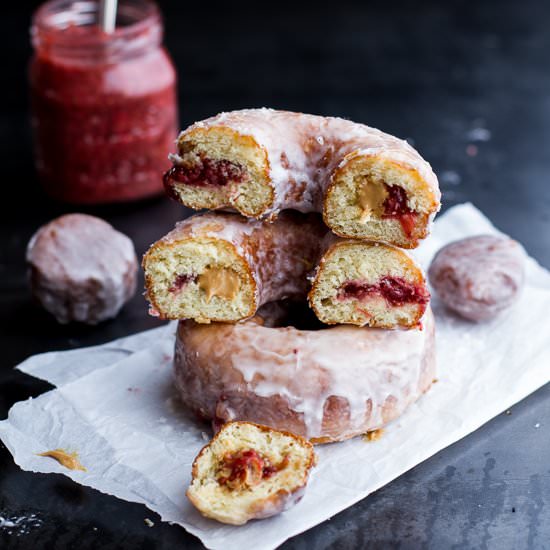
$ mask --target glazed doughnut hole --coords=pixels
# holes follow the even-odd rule
[[[526,255],[520,244],[506,236],[480,235],[453,242],[440,249],[431,263],[428,274],[430,283],[441,301],[451,310],[463,317],[475,322],[485,321],[493,318],[511,306],[518,298],[524,283],[524,267]]]
[[[137,260],[133,242],[102,219],[84,214],[69,214],[60,217],[41,227],[30,240],[27,249],[27,262],[29,269],[31,292],[36,300],[62,324],[72,321],[93,324],[115,317],[126,302],[135,294],[137,279]]]

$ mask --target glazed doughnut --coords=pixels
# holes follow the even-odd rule
[[[154,312],[163,318],[178,319],[193,319],[198,322],[223,321],[237,321],[251,317],[264,303],[289,297],[305,298],[310,285],[307,275],[317,266],[309,296],[310,303],[320,320],[328,324],[342,323],[391,328],[398,326],[410,327],[416,325],[423,314],[429,301],[429,295],[422,272],[405,252],[389,245],[340,239],[329,234],[318,216],[284,212],[274,223],[266,223],[234,214],[217,212],[194,216],[182,222],[170,233],[151,247],[143,259],[147,294]]]
[[[41,227],[31,239],[28,245],[26,258],[29,267],[31,291],[40,304],[61,323],[73,321],[94,324],[116,316],[124,304],[135,294],[137,279],[137,259],[132,241],[103,220],[89,215],[81,214],[69,214],[60,217]]]
[[[288,509],[299,501],[303,496],[310,472],[316,460],[312,445],[307,440],[290,433],[278,431],[268,427],[246,422],[231,422],[224,425],[208,445],[201,450],[192,465],[192,482],[186,494],[194,506],[205,516],[227,524],[241,525],[252,519],[267,518]]]
[[[242,323],[202,325],[189,321],[180,321],[177,331],[174,360],[175,382],[184,405],[204,419],[213,421],[215,426],[234,420],[255,422],[297,434],[318,443],[344,440],[382,427],[400,415],[430,387],[435,375],[434,321],[431,310],[427,309],[421,326],[408,330],[388,330],[341,326],[312,330],[304,330],[288,326],[272,326],[281,322],[273,312],[265,308],[254,319]]]
[[[453,242],[440,249],[434,258],[429,269],[429,280],[441,301],[450,309],[465,318],[475,322],[489,320],[508,308],[517,300],[524,283],[525,252],[519,243],[505,236],[480,235]]]
[[[430,222],[440,206],[440,193],[437,179],[428,163],[406,142],[375,129],[343,119],[264,109],[251,109],[220,114],[212,118],[196,123],[180,134],[177,143],[177,153],[170,156],[174,166],[165,176],[165,187],[171,197],[194,209],[232,208],[246,216],[260,218],[276,216],[281,209],[292,209],[304,212],[322,212],[326,223],[337,235],[388,243],[405,248],[413,248],[428,234]]]

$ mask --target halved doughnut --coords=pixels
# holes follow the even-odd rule
[[[322,322],[329,324],[350,324],[382,328],[413,327],[420,321],[428,305],[430,297],[423,272],[406,252],[390,245],[367,242],[337,240],[324,254],[319,264],[309,297],[309,304]]]
[[[337,234],[344,237],[367,239],[372,241],[388,243],[405,248],[415,248],[420,240],[428,235],[431,220],[439,208],[439,199],[432,187],[426,183],[429,174],[422,175],[419,169],[413,168],[411,163],[401,160],[401,155],[386,149],[381,151],[358,151],[348,156],[334,173],[326,193],[323,213],[326,224]]]
[[[315,265],[327,230],[318,216],[312,214],[308,216],[287,212],[273,223],[264,223],[228,213],[209,213],[196,215],[178,224],[175,229],[159,241],[153,244],[143,258],[147,295],[154,313],[167,319],[193,319],[199,322],[222,321],[238,321],[252,316],[263,303],[288,297],[305,296],[309,285],[307,274]]]
[[[171,319],[193,319],[198,322],[222,321],[234,322],[251,317],[265,303],[291,297],[304,299],[310,287],[309,276],[317,268],[309,298],[310,304],[321,321],[328,324],[342,323],[388,328],[415,326],[425,311],[429,297],[423,273],[406,252],[389,245],[341,239],[328,233],[318,216],[286,212],[272,223],[246,219],[235,214],[215,213],[194,216],[177,225],[173,231],[152,246],[143,259],[147,294],[154,314]]]
[[[437,179],[428,163],[406,142],[370,127],[343,119],[264,109],[250,109],[220,114],[207,120],[196,123],[180,134],[177,144],[178,152],[170,157],[175,166],[165,174],[165,186],[170,196],[192,208],[231,208],[244,215],[257,218],[274,217],[283,209],[293,209],[303,212],[322,212],[327,225],[340,236],[385,242],[406,248],[413,248],[428,234],[430,222],[440,206],[440,194]]]

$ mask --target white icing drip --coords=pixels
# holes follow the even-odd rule
[[[182,157],[179,154],[175,153],[169,153],[168,155],[168,159],[175,165],[180,165],[183,161]],[[182,135],[180,132],[180,136]]]
[[[294,410],[303,414],[308,438],[321,437],[325,403],[330,396],[342,397],[347,400],[350,410],[350,421],[353,429],[359,429],[365,419],[368,398],[372,401],[371,425],[383,425],[382,407],[390,395],[403,403],[418,384],[427,335],[430,331],[433,320],[430,312],[424,319],[424,328],[405,331],[393,331],[347,327],[328,329],[321,333],[297,331],[290,343],[285,345],[285,332],[241,329],[238,336],[246,341],[232,357],[232,367],[242,374],[251,391],[262,397],[281,395],[286,398]],[[266,337],[271,349],[282,349],[280,353],[266,350]]]

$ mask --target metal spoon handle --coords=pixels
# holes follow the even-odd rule
[[[117,0],[99,0],[99,23],[101,27],[104,32],[110,34],[114,32],[116,24],[117,4]]]

